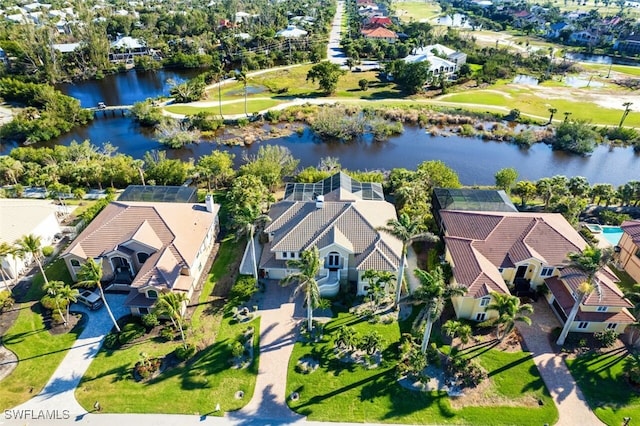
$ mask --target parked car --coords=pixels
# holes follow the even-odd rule
[[[82,290],[80,294],[77,298],[77,302],[85,305],[91,310],[96,310],[103,306],[103,301],[98,293],[90,290]]]
[[[98,108],[100,109],[104,109],[106,108],[106,104],[103,102],[98,102]]]

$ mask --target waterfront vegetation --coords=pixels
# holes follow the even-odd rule
[[[40,392],[76,340],[84,325],[84,321],[78,322],[76,326],[65,333],[59,334],[51,334],[44,321],[44,310],[39,301],[45,294],[43,288],[44,280],[42,275],[38,274],[34,278],[28,290],[22,295],[18,297],[12,309],[19,310],[17,318],[11,327],[2,337],[2,344],[16,355],[19,361],[14,371],[7,377],[3,379],[0,389],[0,409],[8,409],[16,406],[28,400]],[[46,273],[49,280],[61,281],[69,284],[73,283],[63,260],[59,259],[46,268]]]
[[[504,352],[494,349],[487,349],[487,343],[474,345],[462,351],[462,356],[478,362],[487,373],[490,385],[485,388],[483,402],[461,406],[453,401],[445,392],[410,390],[399,383],[396,369],[399,359],[399,342],[401,333],[409,332],[413,318],[404,321],[378,322],[372,323],[365,319],[339,310],[325,326],[322,340],[317,343],[297,342],[289,362],[287,382],[287,395],[298,394],[298,400],[288,402],[292,409],[314,421],[327,421],[371,423],[444,424],[481,424],[485,425],[518,424],[528,425],[552,423],[557,419],[558,413],[533,362],[531,354],[524,352]],[[375,330],[384,340],[380,363],[371,367],[341,360],[335,349],[334,340],[341,327],[352,327],[356,333],[362,335]],[[299,370],[298,361],[307,358],[316,359],[319,365],[316,371],[310,373]],[[449,352],[450,348],[442,344],[442,339],[437,336],[441,351]]]

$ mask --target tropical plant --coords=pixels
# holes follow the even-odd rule
[[[430,338],[434,321],[440,317],[446,301],[455,296],[463,296],[466,292],[466,288],[461,286],[454,287],[446,284],[442,268],[439,265],[430,272],[425,271],[421,269],[415,269],[415,275],[420,281],[420,286],[414,293],[412,297],[414,304],[424,304],[422,311],[416,320],[415,324],[421,324],[424,320],[425,324],[421,348],[422,352],[426,354]]]
[[[61,320],[63,321],[65,329],[67,326],[67,319],[64,315],[62,311],[62,305],[66,302],[62,295],[62,289],[65,285],[65,283],[61,281],[57,281],[48,281],[43,285],[43,289],[46,294],[45,298],[52,302],[57,310]]]
[[[335,92],[340,77],[344,75],[346,71],[341,69],[339,64],[335,64],[328,61],[324,61],[315,65],[308,71],[306,80],[310,80],[315,83],[317,80],[321,90],[326,94],[329,95]]]
[[[625,109],[621,118],[618,128],[622,128],[623,125],[625,120],[627,117],[631,109],[632,102],[626,102],[622,104],[625,108]]]
[[[373,310],[375,313],[378,309],[382,300],[387,296],[390,290],[392,290],[393,283],[396,279],[395,275],[389,271],[379,271],[370,269],[364,272],[362,279],[368,282],[367,294],[373,305]]]
[[[30,235],[23,236],[17,243],[21,251],[25,253],[31,254],[36,262],[44,279],[45,285],[48,283],[48,279],[43,268],[41,260],[42,255],[41,251],[42,247],[41,238],[33,234],[28,234]]]
[[[77,274],[79,280],[77,285],[81,287],[93,288],[97,287],[108,313],[110,318],[119,333],[121,330],[113,314],[104,294],[101,281],[102,279],[103,273],[101,264],[97,263],[93,258],[89,258],[84,264],[82,264]]]
[[[358,344],[358,337],[356,332],[353,327],[345,326],[341,326],[337,331],[334,340],[335,343],[338,348],[346,349],[350,351],[354,350]]]
[[[70,306],[72,302],[77,302],[77,298],[80,294],[78,290],[74,288],[67,284],[63,285],[58,291],[59,296],[66,304],[66,316],[65,327],[69,321],[70,310]]]
[[[550,114],[549,120],[547,124],[551,124],[553,120],[553,118],[555,114],[558,111],[557,108],[548,108],[548,110]]]
[[[518,297],[505,293],[491,292],[492,302],[485,307],[487,311],[493,310],[497,312],[497,318],[492,322],[497,326],[497,330],[496,334],[498,339],[502,340],[509,335],[514,328],[516,321],[524,322],[530,326],[531,320],[527,315],[533,313],[533,307],[529,304],[522,304]]]
[[[395,307],[397,308],[400,301],[404,275],[404,269],[406,262],[406,256],[409,245],[415,241],[428,241],[435,242],[440,240],[437,236],[429,232],[425,232],[423,224],[412,218],[408,214],[402,213],[398,219],[392,219],[387,222],[387,226],[379,228],[380,231],[385,232],[399,239],[402,243],[402,249],[400,263],[398,267],[398,273],[396,281],[396,290]]]
[[[243,84],[244,98],[244,110],[245,116],[248,116],[247,107],[247,93],[248,77],[245,69],[243,69],[239,71],[236,71],[235,78],[238,81]]]
[[[313,331],[313,309],[320,305],[320,293],[316,277],[320,269],[320,262],[318,249],[314,246],[312,249],[301,251],[299,259],[292,259],[287,261],[287,268],[298,270],[281,280],[281,285],[286,286],[292,283],[298,284],[293,295],[301,293],[304,295],[304,301],[307,311],[307,331]]]
[[[258,275],[254,233],[257,225],[262,225],[271,220],[268,215],[262,214],[260,206],[247,204],[240,209],[236,211],[233,217],[233,221],[234,225],[238,231],[237,235],[238,239],[241,235],[246,235],[251,252],[252,260],[252,273],[257,285]]]
[[[187,349],[187,344],[184,332],[183,321],[183,311],[185,303],[188,299],[186,293],[174,291],[159,293],[153,312],[159,317],[168,317],[172,323],[173,327],[179,331],[184,348]]]
[[[358,348],[363,351],[370,355],[372,355],[379,351],[381,351],[385,342],[381,334],[377,330],[372,330],[361,337],[358,343]]]
[[[472,329],[470,325],[461,322],[456,320],[449,320],[443,324],[442,329],[452,340],[456,337],[459,337],[460,343],[464,344],[468,343],[470,338],[472,335]]]
[[[0,242],[0,278],[3,282],[6,288],[10,295],[12,294],[12,290],[9,286],[9,276],[6,272],[4,268],[4,263],[8,261],[9,256],[15,255],[16,248],[13,246],[5,242]]]

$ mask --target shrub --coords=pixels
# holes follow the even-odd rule
[[[460,129],[460,133],[461,135],[466,137],[470,137],[475,135],[475,130],[473,126],[469,124],[463,124]]]
[[[0,314],[4,309],[8,309],[12,307],[14,303],[14,299],[9,291],[5,290],[1,291],[0,292]]]
[[[242,117],[244,118],[239,118],[237,122],[238,127],[246,127],[250,122],[248,118],[246,118]]]
[[[195,345],[194,345],[190,343],[186,345],[186,347],[182,345],[177,348],[174,352],[175,355],[179,360],[184,361],[190,358],[194,355],[195,355],[196,349]]]
[[[54,248],[51,246],[46,246],[42,248],[42,252],[43,256],[47,257],[51,256],[54,252]]]
[[[136,322],[132,322],[127,324],[123,327],[121,332],[119,335],[119,342],[123,345],[128,343],[144,335],[146,330],[145,330],[144,326]]]
[[[119,347],[120,345],[118,335],[117,333],[108,333],[105,337],[104,339],[103,346],[108,349],[115,349]]]
[[[452,357],[448,366],[448,373],[457,379],[460,383],[462,387],[477,387],[486,377],[486,373],[479,367],[477,363],[468,359],[461,357]]]
[[[227,304],[229,312],[235,307],[237,311],[237,306],[250,299],[252,295],[258,291],[255,280],[252,276],[246,275],[239,275],[229,294],[229,303]]]
[[[159,324],[159,321],[156,315],[152,313],[142,315],[141,320],[144,326],[149,330],[153,328]]]
[[[159,331],[159,336],[166,341],[171,341],[175,339],[175,330],[171,327],[167,326],[167,327],[162,328],[160,332]]]
[[[533,144],[537,142],[536,136],[534,131],[530,130],[525,130],[521,132],[514,135],[514,143],[521,146],[528,147],[532,146]]]
[[[56,312],[58,308],[53,298],[49,294],[45,294],[40,300],[41,303],[44,308],[53,312]],[[67,307],[68,301],[62,299],[59,303],[59,308],[64,311]]]
[[[615,343],[618,337],[617,332],[613,329],[605,329],[605,330],[594,333],[594,337],[599,343],[603,348],[607,348],[612,347]]]
[[[234,358],[238,358],[242,357],[245,351],[244,346],[241,341],[235,341],[231,346],[231,354]]]
[[[632,219],[630,215],[618,213],[606,209],[599,212],[599,218],[602,223],[608,225],[613,225],[617,226],[621,225],[624,221]]]
[[[368,90],[369,83],[367,79],[360,79],[358,82],[358,83],[360,90],[364,91]]]

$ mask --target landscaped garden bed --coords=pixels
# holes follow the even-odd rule
[[[533,424],[554,423],[558,416],[557,410],[534,364],[530,353],[517,350],[514,345],[512,352],[503,352],[495,339],[487,335],[459,350],[459,355],[469,362],[475,362],[485,373],[485,378],[476,388],[470,388],[458,397],[449,397],[445,391],[431,390],[424,391],[422,387],[406,387],[399,384],[397,367],[400,357],[399,344],[401,332],[408,332],[414,316],[399,323],[370,323],[366,318],[340,311],[324,328],[324,338],[318,343],[296,342],[289,365],[287,395],[297,395],[289,400],[289,407],[315,421],[369,422],[423,424]],[[373,332],[378,333],[384,342],[380,355],[380,361],[377,365],[344,362],[342,350],[336,350],[336,336],[343,327],[351,327],[360,336]],[[300,360],[316,359],[318,366],[313,372],[300,367]],[[447,346],[438,346],[445,353],[451,349]],[[434,336],[434,341],[442,342],[441,336]]]

